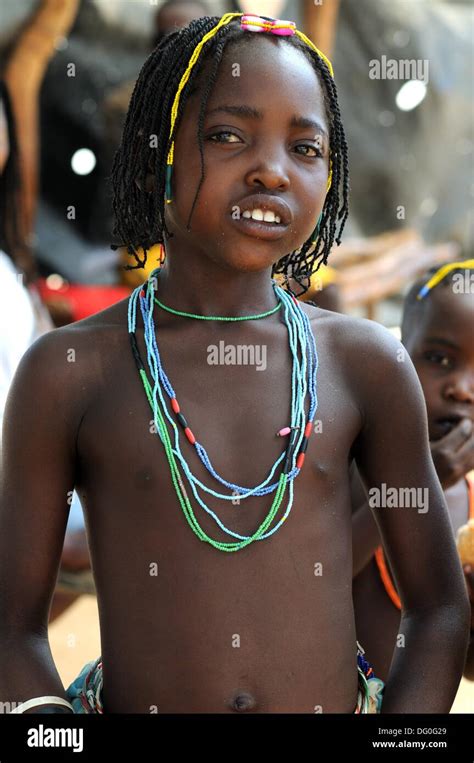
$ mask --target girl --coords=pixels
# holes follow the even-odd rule
[[[431,512],[380,513],[379,523],[404,604],[407,647],[396,659],[385,690],[384,712],[448,712],[459,682],[468,636],[469,607],[441,490],[430,460],[422,395],[412,365],[397,362],[398,342],[380,326],[300,303],[270,278],[281,272],[302,293],[340,235],[348,212],[347,150],[330,62],[288,21],[228,14],[201,18],[163,40],[144,65],[134,90],[113,173],[116,234],[141,266],[151,245],[163,243],[166,261],[125,302],[58,331],[35,346],[17,374],[6,430],[6,480],[1,491],[0,574],[0,693],[32,698],[18,711],[135,712],[243,712],[354,713],[380,710],[382,686],[357,648],[351,590],[351,526],[349,464],[354,456],[366,484],[423,485],[430,491]],[[65,521],[64,497],[75,482],[85,510],[101,623],[102,656],[85,667],[65,695],[44,641],[44,614],[56,570]],[[35,573],[24,557],[26,518],[34,524],[28,537]],[[431,575],[432,548],[441,537],[438,576]],[[24,616],[19,624],[7,603],[22,600]],[[25,441],[34,460],[24,480]],[[30,510],[32,493],[44,496],[38,511]],[[33,378],[35,407],[32,421],[29,400]],[[408,532],[413,539],[410,555],[402,542]],[[1,567],[6,537],[9,564]]]

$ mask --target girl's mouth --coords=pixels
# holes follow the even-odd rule
[[[441,418],[434,421],[437,432],[439,432],[441,436],[445,436],[450,432],[458,425],[461,420],[461,416],[453,416],[451,417]]]
[[[235,219],[231,214],[231,220],[242,233],[246,235],[264,240],[276,240],[285,235],[289,226],[280,222],[266,222],[262,220],[255,220],[251,218],[240,216],[240,219]]]

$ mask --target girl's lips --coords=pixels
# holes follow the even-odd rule
[[[246,235],[264,240],[276,240],[285,235],[288,229],[288,225],[281,223],[272,223],[241,217],[238,220],[231,216],[232,221],[240,231]]]
[[[456,422],[449,420],[443,420],[436,422],[436,425],[439,430],[446,434],[452,430],[456,425],[457,422]]]
[[[435,431],[443,436],[450,432],[459,424],[462,419],[458,416],[451,416],[453,417],[448,417],[436,419],[433,423],[434,423]]]

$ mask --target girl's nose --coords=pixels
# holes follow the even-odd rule
[[[271,157],[265,157],[257,161],[252,169],[246,174],[246,182],[249,187],[254,188],[259,188],[284,190],[288,188],[290,184],[288,174],[284,168],[283,162]]]
[[[460,402],[470,404],[474,404],[474,377],[471,375],[458,375],[450,380],[447,384],[444,390],[444,394],[446,398]]]

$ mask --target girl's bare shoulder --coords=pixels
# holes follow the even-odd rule
[[[108,308],[82,320],[52,330],[39,337],[28,349],[22,359],[19,369],[21,375],[43,381],[51,388],[55,379],[64,384],[69,382],[72,390],[100,371],[106,357],[112,358],[115,350],[117,358],[128,343],[127,314],[127,298]]]
[[[410,358],[401,343],[390,330],[375,321],[326,310],[305,304],[304,309],[310,320],[316,342],[319,336],[324,339],[326,346],[331,348],[331,352],[337,359],[342,370],[346,368],[350,378],[362,382],[381,378],[395,368],[411,366]]]

